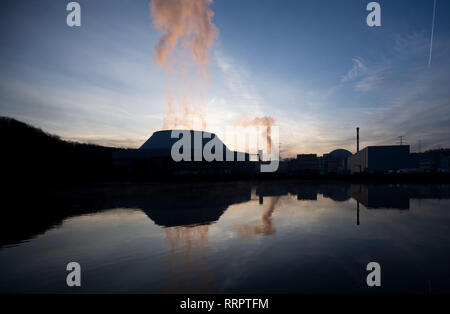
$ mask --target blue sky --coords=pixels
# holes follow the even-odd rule
[[[273,116],[280,129],[281,150],[285,156],[312,152],[322,154],[341,147],[354,151],[354,127],[361,126],[361,146],[379,144],[395,144],[401,134],[415,151],[420,140],[422,149],[450,146],[450,20],[450,2],[438,0],[432,63],[428,66],[433,7],[433,0],[399,0],[379,1],[382,11],[382,27],[368,27],[366,23],[368,0],[336,0],[215,0],[211,7],[215,14],[213,21],[220,32],[211,50],[210,64],[211,84],[204,90],[205,112],[210,132],[232,124],[238,115],[248,113],[255,116]],[[70,29],[66,24],[66,6],[69,1],[58,0],[26,1],[3,1],[0,16],[0,115],[11,116],[68,139],[117,146],[137,147],[162,126],[168,80],[163,69],[152,61],[153,52],[160,35],[152,25],[148,0],[79,0],[82,11],[82,27]]]

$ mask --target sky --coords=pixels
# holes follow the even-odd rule
[[[361,147],[372,145],[395,145],[401,135],[414,151],[450,146],[450,1],[438,0],[431,63],[429,59],[433,9],[433,0],[381,0],[381,27],[369,27],[366,22],[368,0],[215,0],[210,6],[214,14],[212,20],[219,32],[211,48],[208,66],[210,77],[202,90],[202,113],[206,118],[208,131],[213,132],[233,124],[240,115],[255,117],[272,116],[280,131],[281,156],[288,157],[303,153],[327,153],[340,147],[355,152],[355,127],[361,127]],[[13,117],[69,140],[124,147],[139,147],[154,132],[162,128],[168,100],[168,87],[178,87],[180,75],[169,73],[152,59],[161,34],[153,25],[148,0],[81,0],[81,27],[68,27],[66,23],[66,0],[8,0],[3,2],[0,17],[0,115]]]

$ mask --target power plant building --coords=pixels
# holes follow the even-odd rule
[[[212,175],[251,174],[255,172],[259,163],[250,161],[250,157],[248,153],[238,152],[229,150],[223,142],[218,138],[216,134],[200,131],[188,130],[164,130],[155,132],[139,149],[132,149],[124,150],[113,153],[112,160],[114,165],[119,168],[126,176],[141,177],[158,176],[170,174],[177,175],[186,175],[207,174]],[[178,153],[188,156],[188,160],[175,161],[172,156],[172,149],[177,142],[181,139],[181,134],[188,137],[186,140],[187,145],[180,150],[178,148]],[[215,140],[217,145],[209,147],[213,155],[218,147],[217,156],[222,157],[218,160],[208,161],[204,158],[203,153],[211,140]],[[171,136],[173,131],[175,137]]]
[[[352,154],[348,150],[342,149],[336,149],[328,154],[324,154],[321,160],[321,173],[324,174],[330,173],[339,174],[344,174],[348,172],[347,160]]]
[[[351,156],[347,160],[348,168],[351,173],[361,173],[366,172],[373,173],[380,172],[397,171],[397,170],[409,168],[409,163],[410,145],[397,145],[395,146],[369,146]]]
[[[318,173],[319,171],[319,163],[318,158],[316,154],[299,154],[295,160],[294,159],[292,170],[303,172]]]

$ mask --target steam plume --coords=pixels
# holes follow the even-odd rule
[[[267,145],[268,151],[270,154],[272,150],[271,147],[272,142],[271,133],[271,129],[275,122],[275,119],[269,116],[251,118],[248,114],[244,114],[240,116],[235,120],[235,126],[240,126],[245,128],[253,126],[255,127],[260,126],[266,127],[267,131]]]
[[[209,60],[209,52],[218,32],[212,21],[214,14],[210,7],[214,0],[152,0],[150,6],[153,24],[162,35],[155,48],[153,59],[156,63],[166,69],[166,73],[180,70],[182,75],[176,76],[176,80],[182,78],[182,82],[173,82],[167,87],[168,99],[167,110],[164,116],[163,129],[180,127],[192,129],[197,128],[204,130],[206,126],[205,113],[206,107],[203,101],[202,92],[204,81],[210,79],[207,67]],[[200,84],[195,84],[196,75],[199,75]],[[192,73],[193,68],[197,71]]]
[[[209,7],[213,0],[152,0],[151,5],[151,10],[153,18],[153,25],[163,34],[156,47],[156,51],[154,55],[154,61],[163,66],[167,66],[170,58],[179,44],[191,50],[191,54],[193,59],[204,72],[202,73],[207,74],[206,66],[209,59],[209,51],[216,37],[217,31],[211,20],[214,15],[213,11]]]

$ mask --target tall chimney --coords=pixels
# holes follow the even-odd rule
[[[356,128],[357,134],[357,154],[359,151],[359,132],[360,128],[358,127]]]

